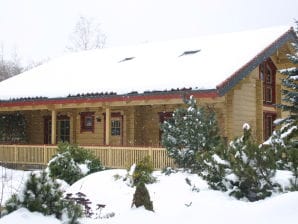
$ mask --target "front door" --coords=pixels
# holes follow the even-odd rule
[[[123,119],[121,115],[117,116],[113,116],[113,114],[112,113],[111,120],[111,135],[110,140],[111,145],[122,145],[123,143],[123,137],[122,139],[123,133]]]
[[[57,137],[56,135],[57,142],[70,142],[70,121],[69,117],[65,116],[58,116],[57,119],[57,131],[56,129]],[[47,144],[51,144],[51,117],[45,117],[44,120],[44,143]]]

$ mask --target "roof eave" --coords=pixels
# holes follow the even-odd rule
[[[121,101],[136,101],[147,100],[145,101],[154,100],[182,99],[183,97],[192,95],[198,98],[215,98],[219,96],[219,95],[216,89],[200,90],[193,90],[187,89],[189,90],[167,91],[158,91],[146,92],[141,94],[137,93],[125,94],[121,95],[111,94],[113,95],[92,96],[88,95],[84,96],[76,96],[56,98],[32,98],[24,99],[6,100],[0,101],[0,107],[17,107],[35,105],[33,106],[44,105],[63,104],[67,104],[71,103],[74,104],[78,103],[78,104],[87,102],[92,103],[100,102],[105,103]]]

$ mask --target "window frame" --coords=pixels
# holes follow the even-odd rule
[[[80,115],[80,129],[81,133],[84,132],[90,132],[94,133],[95,121],[95,112],[81,112]],[[90,125],[86,122],[91,122]]]
[[[269,58],[263,62],[259,67],[259,77],[263,84],[263,104],[266,105],[272,105],[276,103],[276,72],[277,68],[276,67],[270,58]],[[270,94],[267,93],[271,92],[270,93]]]
[[[71,126],[70,121],[70,117],[66,115],[58,115],[56,118],[56,143],[60,141],[66,142],[64,141],[70,142],[71,138],[71,132],[70,128]],[[44,144],[51,144],[51,138],[52,134],[51,127],[52,119],[51,121],[51,116],[45,116],[43,117],[44,121]],[[66,127],[62,130],[64,131],[68,128],[68,132],[66,135],[65,131],[63,134],[61,134],[61,122],[66,122],[68,123],[68,127],[67,126],[63,126]],[[62,136],[62,140],[61,138]]]
[[[277,116],[275,112],[263,112],[263,140],[265,141],[269,139],[269,138],[272,134],[275,129],[274,121],[275,121]]]
[[[121,125],[121,121],[119,120],[111,120],[111,136],[121,136],[121,128],[122,130]],[[114,126],[114,124],[119,124],[116,126]]]

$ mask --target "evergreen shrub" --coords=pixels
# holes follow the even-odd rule
[[[209,151],[220,144],[221,140],[219,134],[217,122],[214,109],[210,107],[197,107],[196,101],[191,95],[189,99],[184,99],[185,107],[179,108],[175,110],[172,117],[161,125],[162,135],[162,144],[166,149],[170,157],[174,159],[175,162],[179,167],[194,170],[200,170],[201,166],[197,159],[203,152]]]
[[[153,210],[153,203],[150,198],[150,195],[147,188],[145,184],[152,183],[156,181],[154,177],[152,175],[153,169],[153,165],[151,161],[149,156],[148,156],[144,158],[139,162],[138,162],[135,168],[133,175],[133,183],[136,188],[133,198],[132,206],[134,205],[137,207],[144,206],[146,210],[154,211]]]
[[[94,172],[101,171],[104,169],[99,160],[91,153],[81,147],[67,143],[58,143],[58,154],[54,156],[52,160],[48,163],[49,173],[50,177],[61,179],[65,181],[70,185],[86,175]]]
[[[72,224],[77,223],[77,219],[83,215],[81,207],[70,200],[63,199],[63,192],[60,188],[60,186],[55,180],[51,179],[45,171],[39,173],[31,173],[29,178],[26,183],[23,192],[19,195],[14,194],[6,203],[5,207],[8,213],[10,213],[22,207],[26,208],[32,212],[39,212],[47,216],[52,215],[61,220],[65,221]]]

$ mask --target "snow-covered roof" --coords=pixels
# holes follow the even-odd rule
[[[290,27],[276,27],[270,28],[200,37],[196,38],[142,44],[134,46],[100,49],[76,53],[70,53],[33,69],[1,82],[0,87],[0,100],[9,100],[18,98],[31,97],[63,98],[72,95],[91,93],[112,92],[119,94],[127,94],[134,91],[140,93],[157,90],[161,91],[174,89],[189,88],[200,90],[207,89],[215,89],[221,87],[254,58],[263,52],[280,38],[289,33]]]

